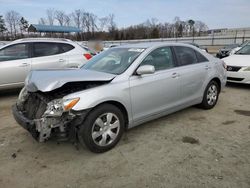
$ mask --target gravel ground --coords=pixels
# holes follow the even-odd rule
[[[0,94],[0,187],[8,188],[51,187],[93,187],[177,187],[192,187],[249,188],[250,184],[250,86],[235,85],[229,84],[221,94],[218,104],[214,109],[207,111],[192,107],[154,121],[150,122],[127,131],[118,145],[112,150],[103,154],[94,154],[83,148],[77,151],[72,144],[66,142],[58,144],[54,141],[49,141],[45,143],[38,143],[13,120],[10,110],[11,105],[16,101],[18,91],[14,91]]]

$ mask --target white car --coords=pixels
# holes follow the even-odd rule
[[[25,78],[31,70],[46,69],[55,69],[76,68],[80,67],[88,61],[92,56],[89,52],[76,43],[70,40],[66,39],[40,38],[27,38],[25,39],[20,39],[12,42],[0,48],[0,90],[3,89],[15,88],[23,86]]]
[[[230,56],[223,59],[227,66],[227,81],[230,82],[241,83],[250,84],[250,45],[246,45],[246,46],[242,48],[234,54]]]

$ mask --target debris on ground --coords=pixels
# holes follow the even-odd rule
[[[230,121],[225,121],[221,123],[224,125],[228,125],[232,124],[236,122],[237,121],[234,120]]]
[[[185,143],[195,144],[199,144],[199,140],[192,137],[186,136],[185,136],[182,138],[182,142]]]
[[[10,156],[14,159],[17,157],[16,153],[14,153]]]
[[[233,111],[240,115],[249,116],[250,116],[250,111],[246,110],[235,110]]]

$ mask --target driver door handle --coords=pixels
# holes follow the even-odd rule
[[[23,64],[19,65],[19,67],[26,67],[30,65],[27,63],[21,63]]]
[[[172,74],[172,78],[177,78],[179,76],[178,73],[176,73],[176,72]]]

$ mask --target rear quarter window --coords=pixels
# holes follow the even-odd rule
[[[199,52],[197,51],[195,51],[197,58],[198,63],[204,62],[208,62],[208,59],[203,55]]]
[[[74,46],[70,44],[58,43],[58,44],[64,53],[72,50],[75,48]]]

